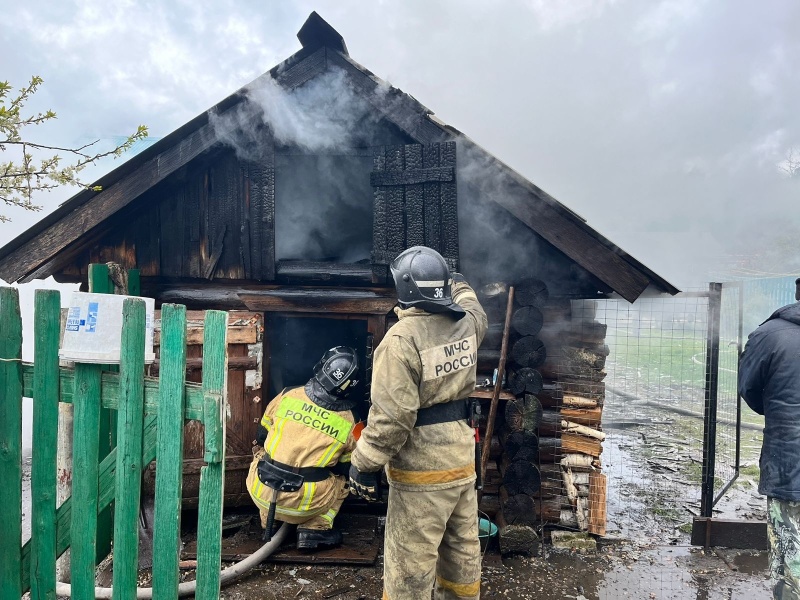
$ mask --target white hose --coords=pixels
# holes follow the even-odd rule
[[[270,541],[265,544],[254,553],[241,561],[225,569],[220,572],[220,587],[242,576],[269,556],[282,544],[290,528],[287,523],[283,523]],[[196,587],[196,580],[179,584],[178,589],[178,596],[182,597],[194,594]],[[107,588],[95,587],[95,599],[112,599],[113,588]],[[66,583],[58,582],[56,588],[56,595],[71,597],[71,585]],[[137,588],[137,600],[152,600],[153,588]]]

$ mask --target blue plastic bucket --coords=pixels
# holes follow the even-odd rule
[[[479,539],[482,551],[486,549],[493,538],[497,536],[498,530],[497,526],[492,522],[485,518],[479,518]]]

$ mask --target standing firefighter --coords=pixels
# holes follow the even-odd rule
[[[487,329],[487,318],[474,292],[459,273],[450,274],[443,257],[430,248],[418,246],[401,253],[391,265],[400,306],[394,309],[400,321],[390,329],[375,351],[372,382],[372,403],[367,424],[353,453],[350,474],[350,489],[367,500],[378,499],[379,470],[385,466],[390,486],[384,548],[384,598],[396,600],[429,598],[435,583],[435,598],[479,599],[481,565],[478,532],[475,456],[475,434],[468,424],[470,405],[467,398],[475,388],[478,347]]]
[[[349,468],[350,454],[355,447],[354,426],[357,421],[354,410],[357,400],[349,394],[357,384],[358,368],[357,356],[351,348],[339,346],[327,351],[313,369],[313,376],[304,386],[285,390],[269,403],[263,415],[257,436],[260,447],[249,470],[247,484],[250,495],[260,509],[262,526],[267,527],[267,517],[273,495],[275,477],[285,473],[287,479],[297,480],[299,489],[290,492],[282,491],[276,495],[275,517],[281,521],[297,524],[297,548],[306,550],[339,545],[342,540],[341,532],[333,528],[333,521],[348,493],[346,474]]]

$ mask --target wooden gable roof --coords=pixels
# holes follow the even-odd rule
[[[289,91],[334,67],[345,70],[356,93],[372,105],[376,111],[415,141],[424,144],[455,140],[468,151],[494,166],[499,176],[521,189],[525,193],[492,195],[486,202],[494,202],[625,299],[633,301],[650,285],[659,291],[674,294],[679,290],[598,233],[580,217],[457,130],[443,123],[413,97],[389,85],[352,59],[341,36],[316,13],[312,13],[297,35],[304,48],[268,72],[131,159],[96,182],[102,192],[85,190],[75,195],[52,213],[0,249],[0,278],[10,282],[24,282],[48,276],[100,235],[108,219],[194,159],[221,142],[209,117],[213,113],[224,115],[245,100],[247,91],[270,78]]]

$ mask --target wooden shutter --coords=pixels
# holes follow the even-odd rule
[[[374,151],[371,181],[374,191],[373,254],[373,283],[386,283],[388,276],[388,265],[402,250],[415,245],[424,245],[435,249],[443,255],[452,271],[458,269],[458,222],[455,172],[456,160],[456,146],[454,142],[379,147]]]

